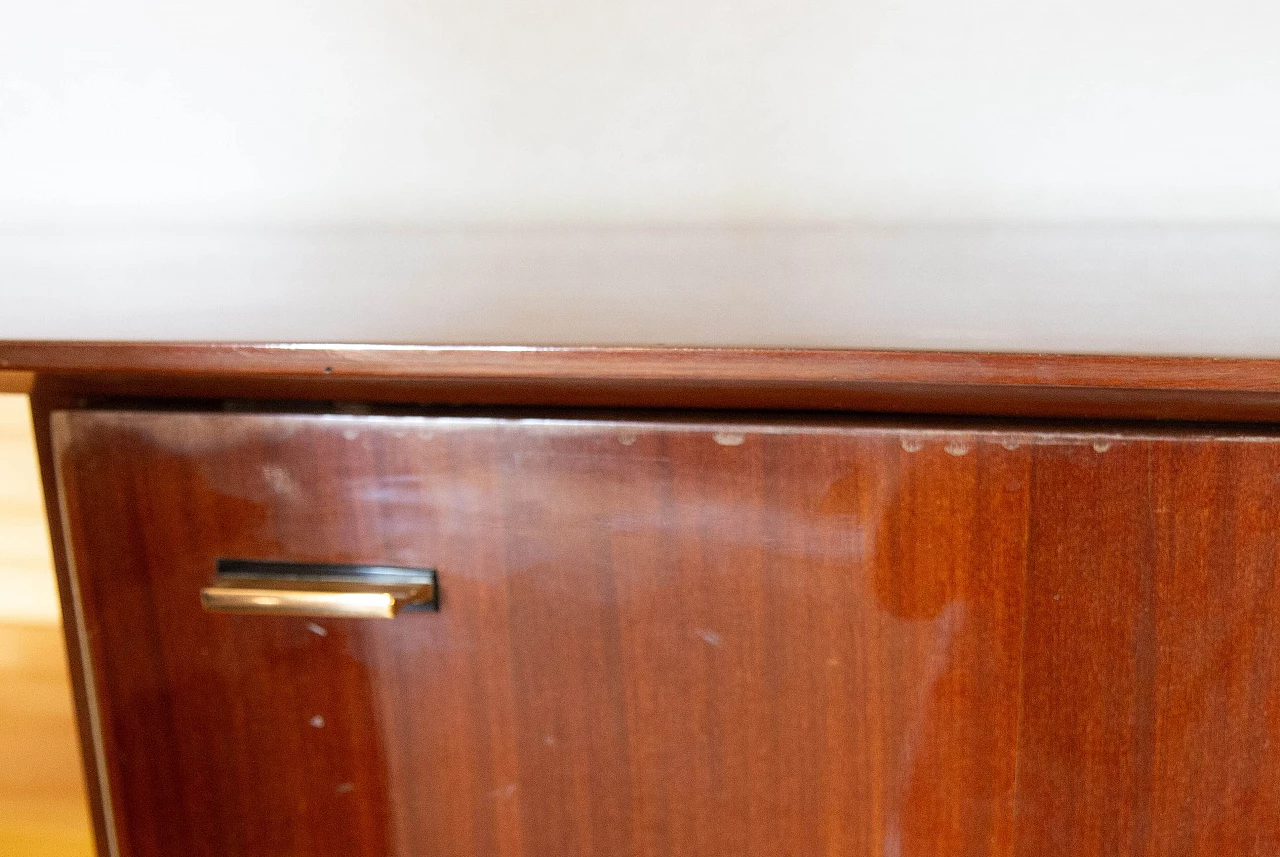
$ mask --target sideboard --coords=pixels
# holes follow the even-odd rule
[[[827,350],[351,347],[246,344],[0,343],[8,386],[31,390],[97,831],[102,854],[468,854],[1074,854],[1268,854],[1280,846],[1280,560],[1280,362]]]
[[[1168,857],[1280,854],[1280,360],[782,348],[462,346],[14,340],[0,343],[0,382],[32,399],[99,850],[112,857],[315,855],[319,857],[725,857],[790,855]]]

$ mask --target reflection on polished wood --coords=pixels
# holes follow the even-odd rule
[[[1270,224],[772,223],[753,224],[525,226],[421,229],[412,226],[206,227],[21,229],[0,231],[0,281],[6,286],[0,337],[151,340],[160,334],[189,342],[264,342],[295,343],[403,343],[742,346],[1086,353],[1277,356],[1272,318],[1280,314],[1280,231]],[[110,352],[91,361],[96,369],[114,367]],[[0,344],[0,370],[10,349]]]
[[[743,855],[880,853],[893,842],[902,854],[1004,855],[1012,839],[1029,448],[1007,451],[997,433],[930,433],[853,425],[760,426],[599,421],[555,422],[81,412],[55,416],[55,432],[97,675],[118,830],[126,853],[373,855]],[[403,615],[392,622],[207,614],[197,599],[222,556],[318,562],[377,562],[439,568],[441,612]]]
[[[54,436],[84,595],[118,829],[126,853],[373,855],[719,855],[836,854],[1203,857],[1280,852],[1280,643],[1279,438],[1249,430],[969,427],[863,420],[490,419],[83,411],[56,414]],[[314,562],[390,563],[439,568],[442,611],[385,622],[205,614],[197,598],[223,556]]]

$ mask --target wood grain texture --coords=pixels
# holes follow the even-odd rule
[[[1146,588],[1152,582],[1154,499],[1149,474],[1149,442],[1102,442],[1111,445],[1102,453],[1088,446],[1039,449],[1033,467],[1034,534],[1029,551],[1023,702],[1018,798],[1020,855],[1143,855],[1149,828],[1153,669],[1150,661],[1155,640]]]
[[[667,348],[576,348],[214,343],[84,343],[0,341],[0,371],[33,374],[46,391],[65,396],[225,399],[230,398],[364,402],[854,411],[1036,417],[1081,417],[1245,421],[1280,419],[1280,360],[973,353]]]
[[[1011,852],[1029,449],[1006,450],[1003,435],[888,427],[631,421],[543,421],[70,412],[55,416],[55,439],[95,669],[121,854],[680,855],[805,853],[1007,855]],[[197,597],[219,556],[391,562],[439,568],[442,612],[381,622],[205,615]]]
[[[55,414],[53,443],[82,592],[121,854],[598,855],[842,854],[955,855],[1272,855],[1280,846],[1280,675],[1273,663],[1280,581],[1280,437],[1251,430],[972,427],[866,420],[395,417],[70,410]],[[379,621],[217,616],[200,612],[198,595],[219,556],[434,566],[440,570],[441,613]]]
[[[1085,449],[1042,450],[1035,461],[1031,503],[1047,512],[1036,517],[1028,570],[1025,683],[1019,776],[1020,855],[1274,855],[1280,842],[1280,670],[1273,655],[1280,638],[1280,567],[1276,509],[1280,507],[1280,440],[1245,441],[1127,441],[1112,444],[1100,457]]]

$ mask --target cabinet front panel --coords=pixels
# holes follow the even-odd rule
[[[123,855],[654,855],[914,855],[1153,854],[1266,853],[1275,840],[1280,709],[1269,651],[1274,646],[1280,442],[1258,438],[928,427],[867,421],[747,422],[64,411],[52,417],[59,485],[89,652],[116,837]],[[440,610],[375,619],[209,613],[200,603],[221,559],[435,568]]]
[[[1027,857],[1125,854],[1194,857],[1280,854],[1280,443],[1266,438],[1099,443],[1100,454],[1078,446],[1039,447],[1035,455],[1027,587],[1023,715],[1018,783],[1019,854]]]

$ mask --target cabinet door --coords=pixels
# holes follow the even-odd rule
[[[1268,653],[1275,635],[1277,442],[1257,437],[950,428],[851,421],[749,422],[66,411],[52,417],[59,488],[70,535],[71,576],[87,645],[115,837],[122,855],[717,855],[962,855],[1271,853],[1276,845],[1277,687]],[[387,565],[436,569],[440,610],[375,619],[206,613],[200,603],[220,559]]]

